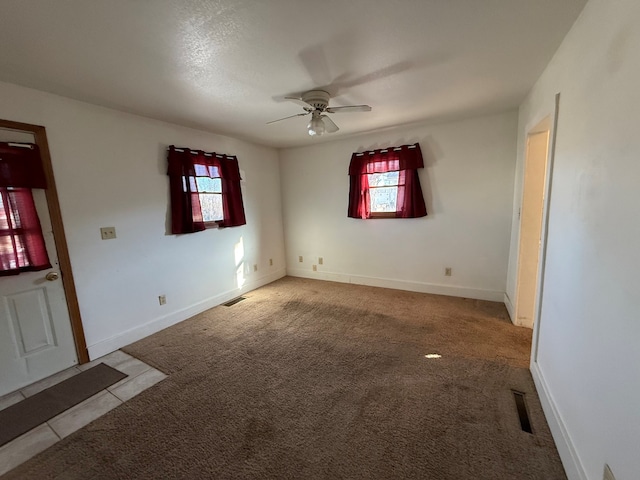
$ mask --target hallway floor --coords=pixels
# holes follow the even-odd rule
[[[130,355],[119,350],[83,365],[75,366],[0,398],[0,411],[100,363],[105,364],[129,376],[69,409],[12,441],[0,447],[0,476],[7,472],[118,406],[165,378],[165,374]]]

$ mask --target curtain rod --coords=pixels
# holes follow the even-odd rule
[[[354,154],[357,156],[362,156],[366,154],[373,155],[377,152],[382,153],[386,153],[390,150],[395,151],[401,151],[403,148],[414,149],[417,147],[417,143],[412,145],[406,145],[398,147],[382,149],[378,150],[373,150]]]
[[[199,151],[182,149],[183,148],[175,148],[174,146],[174,151],[179,152],[185,152],[187,151],[192,154],[196,154],[200,153]],[[235,156],[233,155],[229,155],[217,154],[216,152],[215,156],[218,158],[225,158],[223,157],[231,158],[235,158]],[[203,155],[209,157],[213,157],[214,155],[215,154],[210,153],[202,152]],[[167,151],[171,150],[168,146]]]
[[[8,145],[13,147],[17,147],[33,149],[34,145],[33,144],[21,143],[7,142]]]

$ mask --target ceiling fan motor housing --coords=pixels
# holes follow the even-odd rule
[[[312,106],[318,111],[322,112],[327,108],[330,98],[330,96],[328,92],[320,90],[313,90],[303,94],[301,98],[304,102]]]

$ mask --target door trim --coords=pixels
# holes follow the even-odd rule
[[[89,358],[75,285],[62,217],[53,171],[52,164],[45,127],[36,125],[0,119],[0,128],[9,129],[33,133],[41,154],[41,159],[48,187],[45,192],[55,240],[56,248],[69,314],[74,341],[79,364],[88,363]]]
[[[552,192],[553,173],[554,167],[558,125],[558,119],[560,112],[560,104],[561,94],[557,93],[554,98],[553,115],[551,119],[550,141],[549,150],[547,161],[547,169],[545,183],[543,213],[541,237],[541,243],[537,284],[537,295],[534,313],[534,321],[532,341],[531,367],[537,367],[539,340],[542,318],[542,306],[544,294],[546,262],[548,242],[550,209]]]

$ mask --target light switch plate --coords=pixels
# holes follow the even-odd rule
[[[101,233],[101,238],[104,240],[111,239],[115,239],[116,237],[116,231],[115,227],[103,227],[99,229]]]

